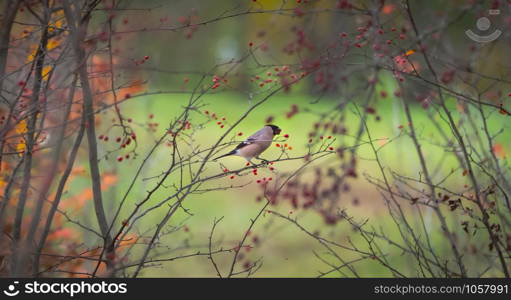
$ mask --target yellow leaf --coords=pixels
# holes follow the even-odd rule
[[[54,38],[49,40],[47,46],[47,50],[49,51],[55,48],[60,45],[60,42],[56,39]]]
[[[27,57],[26,62],[27,63],[31,62],[35,57],[37,50],[37,45],[32,45],[30,48],[30,53]]]
[[[47,44],[47,51],[50,51],[54,49],[60,45],[60,41],[58,39],[54,38],[53,38],[49,40]],[[32,61],[35,57],[36,53],[37,53],[38,45],[34,45],[30,46],[30,51],[28,57],[27,55],[26,63],[28,63]]]
[[[27,124],[25,119],[22,119],[17,125],[16,123],[15,130],[16,132],[21,135],[25,134],[28,130],[27,129]],[[18,152],[18,156],[22,156],[26,148],[25,142],[24,139],[20,139],[19,143],[16,146],[16,152]]]
[[[26,120],[24,119],[23,118],[15,127],[15,129],[18,134],[23,134],[27,132],[28,131],[27,128]]]
[[[52,68],[52,66],[47,65],[49,66],[44,66],[42,71],[42,75],[44,80],[47,80],[47,75],[51,72]]]
[[[48,32],[52,32],[56,29],[60,29],[63,28],[64,20],[64,14],[63,10],[58,10],[57,12],[52,14],[52,21],[50,21],[48,25],[49,25]]]
[[[22,139],[16,146],[16,151],[20,157],[23,156],[23,152],[24,153],[26,148],[25,141]]]
[[[412,49],[410,50],[408,50],[405,54],[405,56],[408,56],[414,54],[416,51]]]

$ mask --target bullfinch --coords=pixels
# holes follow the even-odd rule
[[[228,153],[218,157],[214,160],[228,156],[233,155],[240,156],[244,158],[249,162],[253,164],[251,159],[255,157],[255,158],[260,159],[258,156],[268,148],[271,144],[273,139],[276,135],[280,134],[281,130],[278,126],[272,125],[267,125],[249,137],[244,141],[238,145],[235,149]]]

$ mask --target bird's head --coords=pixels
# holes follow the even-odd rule
[[[281,133],[281,129],[278,126],[269,124],[270,125],[265,125],[271,128],[273,132],[273,135],[277,135]]]

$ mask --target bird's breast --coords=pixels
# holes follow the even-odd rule
[[[258,141],[254,143],[246,146],[238,150],[238,155],[242,156],[246,158],[250,158],[258,156],[271,145],[271,141]]]

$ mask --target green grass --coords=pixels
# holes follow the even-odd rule
[[[182,230],[160,240],[168,247],[168,253],[160,252],[164,258],[205,249],[214,218],[225,217],[216,230],[215,239],[225,249],[235,246],[249,225],[249,220],[256,215],[262,204],[254,201],[259,189],[250,175],[231,180],[225,177],[208,184],[209,188],[234,184],[250,183],[243,188],[192,195],[183,204],[193,216],[180,211],[170,223],[175,226],[186,224],[188,232]],[[285,221],[265,214],[254,228],[254,234],[264,241],[245,255],[251,262],[262,256],[264,263],[257,276],[315,276],[318,270],[327,271],[329,267],[313,256],[313,250],[333,262],[319,243]],[[137,134],[139,159],[117,163],[115,153],[101,163],[102,172],[112,172],[118,174],[118,183],[106,192],[107,209],[111,210],[120,200],[143,158],[158,136],[164,132],[168,123],[177,115],[188,100],[189,95],[159,95],[132,99],[121,106],[124,115],[133,119]],[[293,103],[321,114],[331,110],[333,99],[323,99],[316,104],[311,104],[312,98],[304,95],[277,95],[256,109],[233,133],[243,132],[245,137],[259,129],[270,114],[274,117],[273,123],[281,127],[284,133],[290,134],[289,144],[293,146],[292,155],[303,155],[311,126],[319,117],[310,113],[301,113],[290,119],[284,116]],[[386,167],[410,176],[417,176],[420,170],[415,150],[410,138],[402,133],[398,126],[407,124],[398,98],[381,99],[374,105],[381,120],[377,121],[374,115],[369,116],[368,123],[373,139],[397,138],[380,150],[379,154]],[[372,223],[387,229],[388,237],[400,241],[399,235],[387,214],[379,193],[360,175],[357,180],[352,181],[352,190],[341,199],[340,206],[346,208],[357,219],[369,218]],[[453,157],[443,160],[443,149],[433,144],[440,139],[425,110],[418,106],[412,106],[412,112],[417,131],[423,142],[423,150],[429,166],[440,166],[442,171],[436,178],[440,178],[458,165]],[[215,272],[206,256],[173,261],[145,271],[144,276],[214,276]],[[204,95],[205,110],[226,118],[229,124],[235,122],[252,104],[245,96],[233,94]],[[301,215],[300,221],[312,231],[318,231],[326,237],[338,241],[345,241],[351,232],[349,225],[325,226],[320,215],[310,210]],[[160,174],[170,163],[170,148],[162,147],[152,158],[143,170],[141,179]],[[377,178],[382,177],[374,159],[374,154],[367,144],[358,149],[360,174],[369,174]],[[194,138],[194,142],[202,148],[212,145],[225,130],[211,121]],[[153,180],[138,180],[123,212],[123,217],[157,182]],[[356,264],[360,273],[366,276],[391,276],[389,272],[373,260],[367,260]],[[140,233],[154,229],[166,210],[162,208],[147,216],[136,228]],[[347,106],[346,122],[349,134],[354,134],[358,125],[358,119],[353,106]],[[404,261],[400,252],[388,246],[389,260],[403,267],[414,261]],[[505,117],[495,113],[491,117],[490,127],[493,133],[504,125]],[[234,169],[244,166],[243,158],[229,157],[222,160],[227,168]],[[278,164],[278,171],[294,170],[300,168],[302,161]],[[222,270],[226,272],[233,253],[217,255]],[[163,188],[154,194],[152,204],[171,194],[172,188]],[[448,252],[443,238],[436,234],[433,242],[440,252]],[[87,180],[76,180],[69,189],[79,192],[87,185]],[[159,122],[157,133],[148,133],[143,128],[147,122]],[[102,117],[99,133],[105,132],[112,116],[108,114]],[[263,156],[268,159],[277,158],[279,149],[272,146]],[[462,186],[467,179],[459,175],[449,181],[449,185]],[[209,164],[205,174],[214,174],[222,170],[217,163]],[[287,215],[291,209],[286,203],[271,208]],[[434,216],[427,215],[432,230],[439,227]],[[511,138],[507,129],[497,140],[502,143]],[[92,203],[83,210],[82,215],[93,215]],[[345,252],[339,252],[347,261],[358,256]],[[102,153],[112,149],[111,144],[100,143]],[[204,121],[205,117],[198,115],[192,116],[192,123]],[[259,177],[273,176],[268,170],[260,170]],[[165,184],[170,185],[179,177],[171,175]],[[113,130],[107,133],[112,141],[118,133]],[[188,250],[176,250],[188,244],[194,246]],[[354,207],[352,200],[359,198],[360,205]],[[442,127],[448,132],[448,125],[440,121]],[[458,121],[460,114],[454,109],[454,115]],[[458,220],[452,220],[451,226],[456,226]],[[148,114],[155,114],[153,119],[148,118]],[[88,243],[93,244],[94,240],[89,238]],[[340,276],[334,272],[331,276]],[[355,242],[362,242],[355,237]],[[378,147],[383,145],[376,141]],[[392,87],[378,86],[387,89]]]

